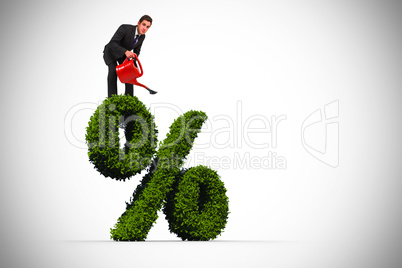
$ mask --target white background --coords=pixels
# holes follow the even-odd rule
[[[400,264],[401,238],[400,158],[401,46],[401,4],[389,1],[148,1],[11,1],[1,2],[1,111],[1,261],[4,267],[119,267],[123,266],[154,267],[161,265],[180,267],[197,266],[220,266],[243,267],[247,264],[256,267],[387,267]],[[164,139],[170,125],[179,114],[192,109],[207,112],[209,120],[189,157],[188,166],[192,166],[195,156],[231,159],[249,154],[260,159],[272,152],[286,160],[285,169],[247,167],[237,168],[232,161],[228,168],[215,166],[228,191],[230,216],[224,233],[214,241],[205,243],[184,242],[169,232],[163,213],[149,233],[147,243],[115,243],[109,241],[109,230],[124,211],[126,202],[141,179],[139,175],[126,182],[120,182],[101,176],[88,161],[84,140],[86,126],[92,113],[107,95],[106,81],[107,69],[102,57],[103,48],[121,23],[135,24],[144,13],[155,19],[143,45],[140,58],[145,71],[140,81],[159,93],[151,96],[143,88],[135,87],[135,95],[155,113],[160,142]],[[301,136],[303,121],[315,111],[334,101],[339,103],[339,136],[339,166],[332,167],[313,157],[303,147]],[[274,147],[271,131],[244,135],[246,127],[264,129],[264,121],[256,120],[247,127],[246,120],[255,118],[271,119],[282,115],[287,118],[278,123]],[[324,124],[311,131],[308,142],[314,146],[325,145]],[[256,148],[247,140],[257,144],[269,144],[264,148]],[[232,130],[222,118],[230,118]],[[119,83],[119,93],[124,93],[124,86]]]

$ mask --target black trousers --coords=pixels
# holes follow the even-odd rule
[[[108,75],[107,79],[108,89],[108,98],[110,98],[113,94],[117,95],[117,75],[116,70],[117,62],[112,62],[112,63],[108,65]],[[134,92],[133,90],[133,86],[134,85],[125,83],[125,95],[128,95],[133,96]],[[124,60],[123,58],[122,60],[118,59],[120,65]]]

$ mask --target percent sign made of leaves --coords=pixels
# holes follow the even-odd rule
[[[169,229],[183,240],[208,240],[216,238],[222,232],[226,225],[229,212],[225,186],[216,171],[201,165],[187,169],[182,168],[183,164],[193,145],[194,141],[207,117],[203,111],[189,111],[178,117],[172,124],[165,140],[158,145],[157,136],[158,131],[154,122],[154,117],[145,106],[137,97],[119,95],[115,95],[102,102],[90,119],[85,137],[87,142],[89,160],[102,175],[118,180],[128,179],[146,169],[148,172],[134,191],[129,203],[126,203],[126,210],[111,230],[111,239],[118,241],[144,241],[149,231],[159,216],[157,212],[162,209],[169,224]],[[123,128],[127,140],[124,146],[120,146],[119,128]]]

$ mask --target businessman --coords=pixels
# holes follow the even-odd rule
[[[148,31],[152,24],[152,17],[145,15],[141,17],[136,26],[132,25],[124,24],[119,27],[108,44],[104,47],[103,56],[105,62],[108,67],[108,75],[107,79],[108,87],[108,98],[115,94],[117,95],[117,79],[116,66],[122,63],[127,58],[133,58],[135,53],[138,57],[139,56],[142,44],[145,38],[145,33]],[[133,96],[133,85],[125,83],[125,94],[128,95]]]

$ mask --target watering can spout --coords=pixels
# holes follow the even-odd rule
[[[124,62],[116,67],[116,72],[118,76],[120,81],[123,83],[127,83],[143,87],[148,90],[151,94],[156,94],[157,92],[150,89],[144,85],[138,82],[137,79],[143,75],[143,71],[142,66],[137,56],[135,54],[135,58],[138,63],[140,68],[138,69],[134,64],[134,63],[133,59],[129,60],[127,57],[124,61]]]
[[[152,95],[157,93],[157,92],[150,89],[151,88],[145,88],[149,91],[150,95],[151,93]]]
[[[140,86],[148,90],[150,94],[156,94],[157,92],[152,90],[146,86],[138,82],[137,79],[134,79],[128,82],[129,83],[135,85]]]

